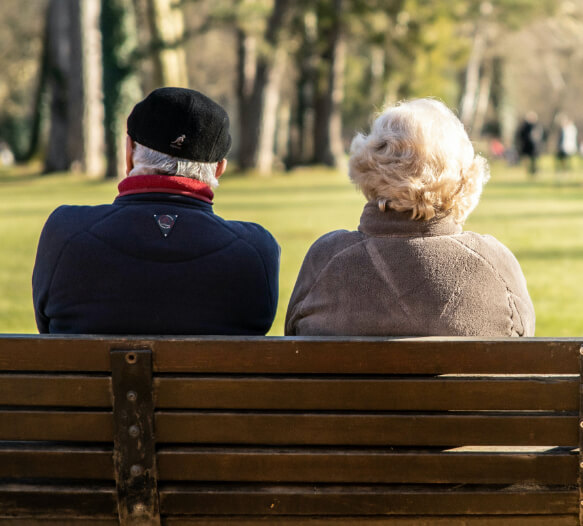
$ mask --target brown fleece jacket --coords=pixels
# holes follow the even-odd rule
[[[288,307],[285,331],[287,335],[375,335],[398,336],[479,336],[483,337],[534,336],[535,313],[519,263],[510,251],[492,236],[466,232],[448,217],[426,221],[412,221],[407,214],[391,211],[381,212],[376,204],[368,203],[364,209],[358,231],[339,230],[326,234],[315,242],[306,255]]]

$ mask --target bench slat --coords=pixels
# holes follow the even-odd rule
[[[66,371],[105,372],[110,370],[110,343],[106,338],[84,337],[75,336],[57,337],[45,335],[32,337],[24,335],[0,335],[0,370],[7,371]]]
[[[435,415],[415,414],[375,414],[277,413],[187,412],[177,413],[160,411],[156,415],[156,434],[158,443],[190,443],[300,445],[316,444],[325,445],[411,446],[510,445],[576,446],[578,442],[578,416],[551,415],[497,414],[439,414]]]
[[[157,407],[166,408],[245,409],[312,410],[428,410],[432,411],[449,410],[534,410],[579,411],[579,377],[565,377],[518,379],[512,377],[500,378],[433,378],[423,379],[381,378],[290,378],[240,377],[163,377],[154,379]]]
[[[41,518],[29,518],[4,517],[0,516],[3,524],[7,526],[119,526],[119,522],[117,518],[112,518],[108,519],[104,518],[87,517],[75,518],[74,519],[65,517],[56,518],[48,518],[44,516]]]
[[[210,481],[366,483],[428,483],[455,484],[459,483],[510,484],[519,479],[542,485],[576,486],[578,475],[578,456],[567,452],[543,454],[516,453],[449,453],[424,451],[404,452],[353,450],[298,449],[292,450],[252,450],[228,448],[216,449],[201,448],[161,450],[158,455],[160,480],[186,481],[191,480]]]
[[[112,448],[48,446],[27,444],[24,448],[13,444],[0,444],[0,478],[39,478],[72,479],[89,479],[114,480],[113,459]]]
[[[357,525],[376,526],[533,526],[579,526],[578,516],[562,514],[561,515],[495,516],[439,516],[435,517],[423,516],[400,517],[396,516],[389,517],[385,516],[379,517],[350,516],[324,517],[320,516],[306,517],[277,516],[277,524],[284,526],[353,526]],[[169,517],[164,520],[164,526],[223,526],[227,524],[235,524],[241,526],[273,525],[274,516],[258,516],[251,518],[243,516],[227,516],[217,517],[207,516],[205,517]]]
[[[381,515],[449,515],[464,514],[473,515],[484,514],[519,515],[578,514],[578,492],[574,490],[517,490],[482,488],[445,489],[425,487],[361,486],[328,487],[324,486],[259,487],[167,486],[160,487],[161,513],[212,515],[263,514],[284,515]]]
[[[0,440],[32,440],[55,441],[106,442],[113,442],[113,425],[111,412],[97,411],[93,412],[75,411],[34,411],[0,410]]]
[[[111,348],[128,349],[151,348],[154,352],[154,369],[159,372],[267,373],[348,374],[490,374],[579,374],[578,354],[581,341],[575,340],[551,341],[543,338],[500,340],[429,338],[353,338],[349,341],[342,337],[310,338],[218,337],[195,338],[189,337],[120,337],[54,336],[0,335],[0,371],[110,371],[109,352]],[[427,359],[427,347],[431,346],[431,360]],[[78,352],[71,351],[74,346]]]
[[[0,486],[0,517],[4,515],[30,515],[43,514],[49,518],[53,517],[68,516],[72,517],[87,516],[98,518],[104,518],[110,516],[117,516],[116,493],[114,484],[109,487],[94,485],[78,485],[72,486],[22,484],[2,484]]]
[[[356,374],[468,374],[579,374],[579,341],[548,342],[543,339],[524,339],[508,341],[480,341],[431,338],[388,338],[383,341],[378,339],[354,338],[349,342],[336,338],[316,339],[289,338],[281,340],[265,338],[261,339],[222,340],[208,339],[200,341],[154,341],[154,370],[158,372],[182,373],[186,372],[211,373]]]
[[[0,374],[0,405],[29,406],[61,406],[84,407],[111,407],[112,403],[111,394],[111,378],[82,375],[62,375]]]

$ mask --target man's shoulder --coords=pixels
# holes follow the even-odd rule
[[[257,223],[244,221],[230,220],[219,218],[225,228],[229,229],[234,234],[241,239],[253,243],[258,242],[269,243],[277,245],[277,243],[273,235],[263,226]]]
[[[45,224],[44,229],[46,231],[66,233],[72,234],[89,228],[97,221],[112,213],[117,208],[113,205],[105,204],[96,206],[80,205],[62,205],[55,209],[49,216]]]

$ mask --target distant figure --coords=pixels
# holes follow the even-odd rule
[[[126,154],[127,177],[118,184],[119,193],[113,203],[96,206],[60,206],[47,220],[40,238],[33,275],[33,300],[38,329],[42,333],[264,335],[270,328],[276,312],[278,296],[279,245],[267,230],[255,223],[224,220],[213,212],[213,189],[227,166],[226,156],[231,144],[228,115],[220,105],[197,91],[179,88],[159,88],[134,107],[127,121]]]
[[[4,141],[0,141],[0,166],[10,166],[14,164],[14,155],[11,150],[8,144]]]
[[[577,128],[572,120],[565,116],[562,116],[559,121],[560,125],[556,156],[557,164],[557,168],[560,170],[568,169],[570,160],[573,155],[577,154],[578,150]]]
[[[501,140],[497,137],[491,137],[489,144],[489,148],[490,154],[493,159],[502,159],[505,157],[506,151],[505,147]]]
[[[288,306],[285,330],[287,335],[461,336],[533,336],[535,326],[534,310],[519,263],[508,249],[493,237],[462,230],[462,225],[477,203],[489,173],[485,159],[476,155],[462,123],[444,104],[432,99],[419,99],[388,107],[374,122],[370,135],[357,135],[351,144],[349,176],[368,199],[357,231],[338,230],[328,233],[315,242],[306,255]]]
[[[528,172],[533,176],[537,173],[537,160],[543,135],[541,126],[538,123],[538,115],[533,111],[529,111],[526,115],[517,132],[517,148],[520,158],[528,157]]]

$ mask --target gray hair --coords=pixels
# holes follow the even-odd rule
[[[128,175],[160,174],[174,176],[180,176],[198,180],[214,188],[219,184],[216,176],[217,162],[207,163],[193,161],[168,155],[149,148],[134,141],[133,160],[134,167]]]

